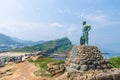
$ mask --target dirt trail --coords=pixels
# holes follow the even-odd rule
[[[14,73],[11,75],[7,75],[9,76],[5,75],[1,77],[0,76],[0,80],[64,80],[62,79],[67,80],[62,77],[64,76],[62,76],[58,78],[59,77],[55,78],[56,77],[52,78],[48,78],[39,76],[40,77],[36,77],[33,72],[39,69],[40,68],[36,67],[34,63],[31,63],[27,61],[20,63],[10,63],[4,67],[2,67],[0,68],[0,72],[7,72],[8,71],[10,73]]]
[[[11,63],[7,65],[4,67],[0,68],[1,73],[2,72],[9,71],[13,73],[13,74],[8,76],[4,76],[1,78],[0,79],[1,80],[34,80],[34,79],[36,76],[32,73],[37,69],[34,64],[28,62],[28,61],[24,61],[26,62],[20,63],[15,64],[17,63]]]

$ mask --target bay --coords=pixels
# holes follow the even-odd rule
[[[108,59],[108,58],[120,56],[120,53],[102,53],[103,57]]]

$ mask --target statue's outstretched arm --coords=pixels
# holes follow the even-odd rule
[[[89,32],[91,28],[91,26],[89,26],[87,30],[87,32]]]

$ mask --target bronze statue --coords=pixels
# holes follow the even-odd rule
[[[80,38],[80,44],[83,45],[88,45],[88,40],[89,38],[88,37],[89,33],[88,32],[90,31],[91,27],[90,25],[86,24],[86,21],[83,21],[82,33],[83,33],[81,37]]]

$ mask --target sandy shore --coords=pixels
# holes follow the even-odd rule
[[[17,56],[21,56],[26,54],[30,54],[31,53],[23,52],[3,52],[5,53],[0,53],[0,57],[4,56],[5,57]]]

